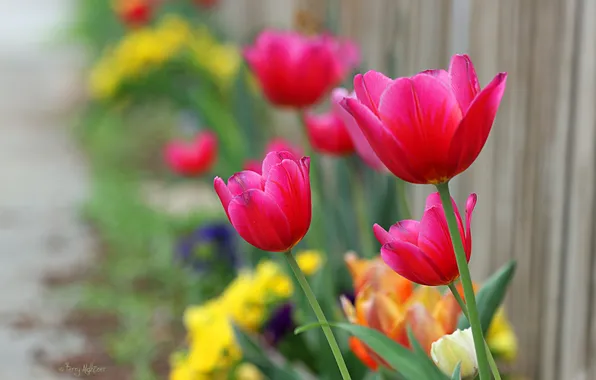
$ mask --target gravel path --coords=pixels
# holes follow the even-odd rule
[[[49,372],[36,363],[35,354],[41,350],[52,357],[81,351],[83,343],[81,337],[57,329],[57,324],[75,302],[77,297],[51,292],[44,288],[43,279],[48,272],[67,270],[88,260],[92,246],[90,237],[78,217],[78,208],[86,194],[86,172],[80,156],[69,137],[65,108],[77,95],[79,84],[78,75],[82,60],[76,50],[57,47],[55,32],[72,16],[72,2],[63,0],[0,0],[0,14],[3,19],[0,23],[0,314],[0,379],[21,380],[52,380],[65,378]],[[30,317],[34,317],[27,328],[16,328],[15,323],[25,324]]]

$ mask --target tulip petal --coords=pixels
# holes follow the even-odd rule
[[[459,103],[461,110],[465,114],[469,106],[480,91],[480,85],[473,64],[468,55],[454,55],[451,60],[449,71],[449,79],[454,93]]]
[[[229,204],[233,197],[233,196],[229,189],[223,180],[219,177],[215,177],[214,182],[214,188],[226,213],[229,219],[228,208]]]
[[[260,190],[255,189],[251,189],[241,195],[234,197],[229,204],[228,210],[231,222],[234,227],[242,238],[252,245],[264,251],[277,252],[285,251],[291,247],[293,243],[288,220],[276,202],[271,196]]]
[[[407,155],[404,152],[400,144],[395,138],[382,124],[376,115],[368,108],[361,103],[357,99],[345,98],[341,105],[351,114],[358,124],[361,130],[366,137],[370,145],[384,165],[395,175],[405,181],[413,183],[426,183],[423,178],[418,177],[414,175],[410,166]]]
[[[228,183],[228,188],[232,195],[233,196],[237,196],[250,189],[256,189],[263,190],[263,177],[257,173],[249,170],[246,170],[236,173],[229,178]]]
[[[439,207],[443,213],[443,218],[445,218],[444,210],[440,196],[441,195],[437,192],[429,194],[426,200],[425,211],[433,207]],[[454,199],[451,197],[452,206],[454,210],[460,231],[463,231],[463,225],[461,215],[459,211],[458,207]],[[445,221],[446,223],[446,218]]]
[[[462,118],[462,113],[453,92],[439,79],[430,75],[420,74],[410,78],[400,78],[396,80],[386,89],[381,98],[379,108],[379,116],[382,122],[411,158],[410,163],[415,173],[425,178],[424,183],[439,183],[449,179],[456,166],[447,160],[450,142]]]
[[[270,170],[275,166],[279,164],[286,159],[293,160],[297,159],[291,152],[287,151],[270,151],[266,156],[262,164],[262,176],[266,179],[268,178]]]
[[[447,284],[443,276],[438,272],[436,267],[428,257],[416,246],[410,243],[399,241],[393,241],[382,246],[381,251],[381,256],[384,262],[393,270],[403,277],[418,284],[432,286]]]
[[[419,233],[420,225],[419,221],[413,220],[404,220],[396,223],[390,227],[389,233],[393,238],[393,240],[400,240],[411,243],[416,245],[418,241],[418,237]]]
[[[442,337],[446,333],[438,321],[434,319],[428,310],[422,304],[416,303],[408,309],[406,318],[410,325],[414,336],[418,342],[428,355],[430,352],[432,343]]]
[[[374,224],[373,228],[373,232],[375,236],[375,237],[381,245],[384,245],[389,243],[394,240],[395,240],[393,236],[387,231],[384,228],[377,224]]]
[[[387,170],[374,151],[352,115],[343,107],[340,105],[344,98],[354,98],[355,94],[350,94],[345,88],[336,88],[332,93],[332,104],[334,112],[341,118],[358,154],[367,165],[378,171],[382,171]]]
[[[507,73],[499,73],[490,84],[481,91],[471,104],[460,125],[454,135],[449,148],[449,160],[457,162],[458,174],[464,171],[473,163],[480,153],[486,142],[493,124],[501,100],[505,89]]]
[[[475,208],[477,201],[477,195],[474,193],[468,197],[466,204],[465,215],[466,226],[465,224],[465,244],[467,260],[469,261],[471,255],[472,249],[472,241],[471,224],[472,214]]]
[[[420,222],[420,231],[418,245],[423,252],[433,261],[437,268],[437,272],[446,280],[445,284],[449,283],[458,277],[459,273],[450,235],[444,212],[442,208],[436,206],[426,209]],[[464,230],[460,228],[460,235]]]
[[[270,169],[268,178],[265,184],[265,192],[275,200],[286,217],[289,223],[292,237],[296,242],[302,239],[308,230],[311,222],[311,198],[309,181],[305,177],[299,164],[295,160],[286,159]]]
[[[421,72],[420,74],[424,74],[433,76],[442,81],[446,86],[450,88],[451,86],[449,74],[448,72],[442,69],[432,69],[430,70],[426,70]]]
[[[354,87],[357,98],[360,102],[372,111],[373,113],[378,114],[378,110],[381,96],[385,90],[393,80],[380,73],[372,70],[363,75],[361,74],[356,75],[354,79]]]

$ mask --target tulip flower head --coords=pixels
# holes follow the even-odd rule
[[[427,197],[425,210],[421,220],[406,220],[395,223],[388,232],[376,223],[373,228],[376,238],[382,244],[381,257],[389,267],[402,276],[418,284],[430,286],[448,285],[459,277],[459,272],[444,210],[438,193],[433,193]],[[468,198],[466,205],[465,218],[465,227],[455,203],[452,199],[458,223],[459,230],[463,241],[467,260],[469,262],[472,250],[471,219],[477,200],[476,194],[471,194]]]
[[[213,166],[217,158],[217,137],[212,131],[204,131],[197,134],[193,140],[189,142],[178,140],[172,141],[165,147],[164,156],[166,162],[172,171],[185,176],[197,176],[208,172]]]
[[[214,188],[232,225],[243,239],[252,245],[265,251],[278,252],[285,252],[294,247],[305,235],[310,227],[311,219],[311,197],[309,173],[310,163],[310,157],[297,158],[288,151],[268,153],[262,164],[262,174],[247,170],[237,173],[230,177],[227,184],[217,176],[214,181]]]
[[[295,157],[303,157],[304,153],[301,147],[294,144],[280,137],[275,138],[271,139],[265,148],[265,155],[271,152],[277,152],[286,151],[291,153]]]
[[[347,44],[328,35],[308,36],[296,32],[284,31],[265,30],[258,36],[254,45],[246,48],[244,54],[249,66],[255,74],[268,100],[275,105],[299,108],[310,106],[318,102],[324,94],[345,77],[357,60],[357,48],[352,44]]]
[[[431,352],[431,356],[436,365],[447,375],[451,375],[454,371],[459,362],[461,365],[460,374],[463,379],[471,379],[477,374],[478,366],[471,327],[465,330],[457,330],[451,334],[444,336],[432,344]]]
[[[332,91],[331,100],[333,112],[342,120],[347,131],[351,138],[357,153],[368,166],[377,171],[387,171],[386,167],[378,157],[358,125],[356,121],[353,117],[341,104],[344,98],[355,98],[355,93],[349,93],[345,88],[337,88]]]
[[[116,7],[117,14],[118,14],[124,24],[131,27],[138,27],[147,24],[153,16],[153,7],[150,0],[117,0]]]
[[[303,151],[299,146],[297,146],[282,138],[277,137],[272,139],[271,139],[265,148],[265,156],[271,152],[277,152],[286,151],[291,153],[295,157],[300,157],[304,156]],[[250,159],[244,163],[243,169],[253,171],[259,174],[262,174],[261,170],[262,168],[262,161],[258,160]]]
[[[477,158],[489,135],[506,85],[507,73],[499,73],[484,89],[480,87],[473,64],[467,55],[454,55],[448,70],[428,70],[411,77],[391,79],[378,72],[370,71],[363,75],[359,74],[354,78],[355,98],[346,97],[341,104],[352,115],[380,159],[393,174],[405,181],[417,184],[438,184],[446,182],[468,168]]]
[[[318,115],[308,111],[303,114],[304,122],[309,140],[314,150],[320,153],[337,156],[342,156],[351,154],[354,150],[354,145],[350,136],[342,120],[337,114],[332,111],[327,113]]]

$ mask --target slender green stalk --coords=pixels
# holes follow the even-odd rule
[[[292,270],[304,292],[316,316],[318,321],[321,325],[324,334],[328,342],[341,374],[343,380],[351,380],[351,378],[346,365],[342,356],[341,351],[333,334],[326,318],[309,284],[290,250],[284,254]]]
[[[487,352],[487,356],[491,370],[495,380],[502,380],[496,363],[488,345],[485,340],[485,348]],[[468,311],[464,301],[461,297],[454,284],[454,283],[449,284],[449,288],[454,296],[466,318],[469,320]]]
[[[400,220],[411,219],[412,215],[409,207],[409,203],[407,197],[407,187],[406,182],[396,177],[397,183],[397,190],[399,194],[399,208]]]
[[[464,291],[464,295],[468,311],[469,319],[473,335],[479,369],[479,374],[480,380],[486,379],[490,379],[490,372],[481,324],[475,298],[471,276],[458,226],[451,199],[448,182],[436,185],[439,192],[446,217],[460,275],[461,281]]]
[[[363,185],[364,182],[359,174],[359,168],[355,161],[349,160],[351,174],[350,179],[352,197],[359,231],[359,236],[363,252],[361,252],[364,257],[370,257],[374,256],[374,246],[372,238],[372,224],[369,219],[366,207],[365,197],[365,193]]]

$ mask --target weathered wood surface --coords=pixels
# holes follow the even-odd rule
[[[583,380],[596,379],[596,244],[596,73],[596,1],[589,0],[328,0],[329,7],[321,0],[226,0],[220,15],[240,41],[264,26],[291,27],[296,9],[310,9],[322,18],[332,9],[342,32],[361,43],[366,67],[399,75],[410,75],[427,68],[446,67],[451,53],[468,52],[474,61],[482,84],[486,85],[498,71],[509,72],[506,93],[491,136],[477,162],[454,183],[455,197],[461,203],[470,192],[478,193],[479,201],[474,219],[474,252],[472,262],[475,280],[480,281],[511,258],[518,260],[518,272],[507,300],[507,308],[520,340],[520,355],[515,368],[532,380]],[[427,186],[410,187],[416,216],[421,214],[425,196],[433,189]]]

